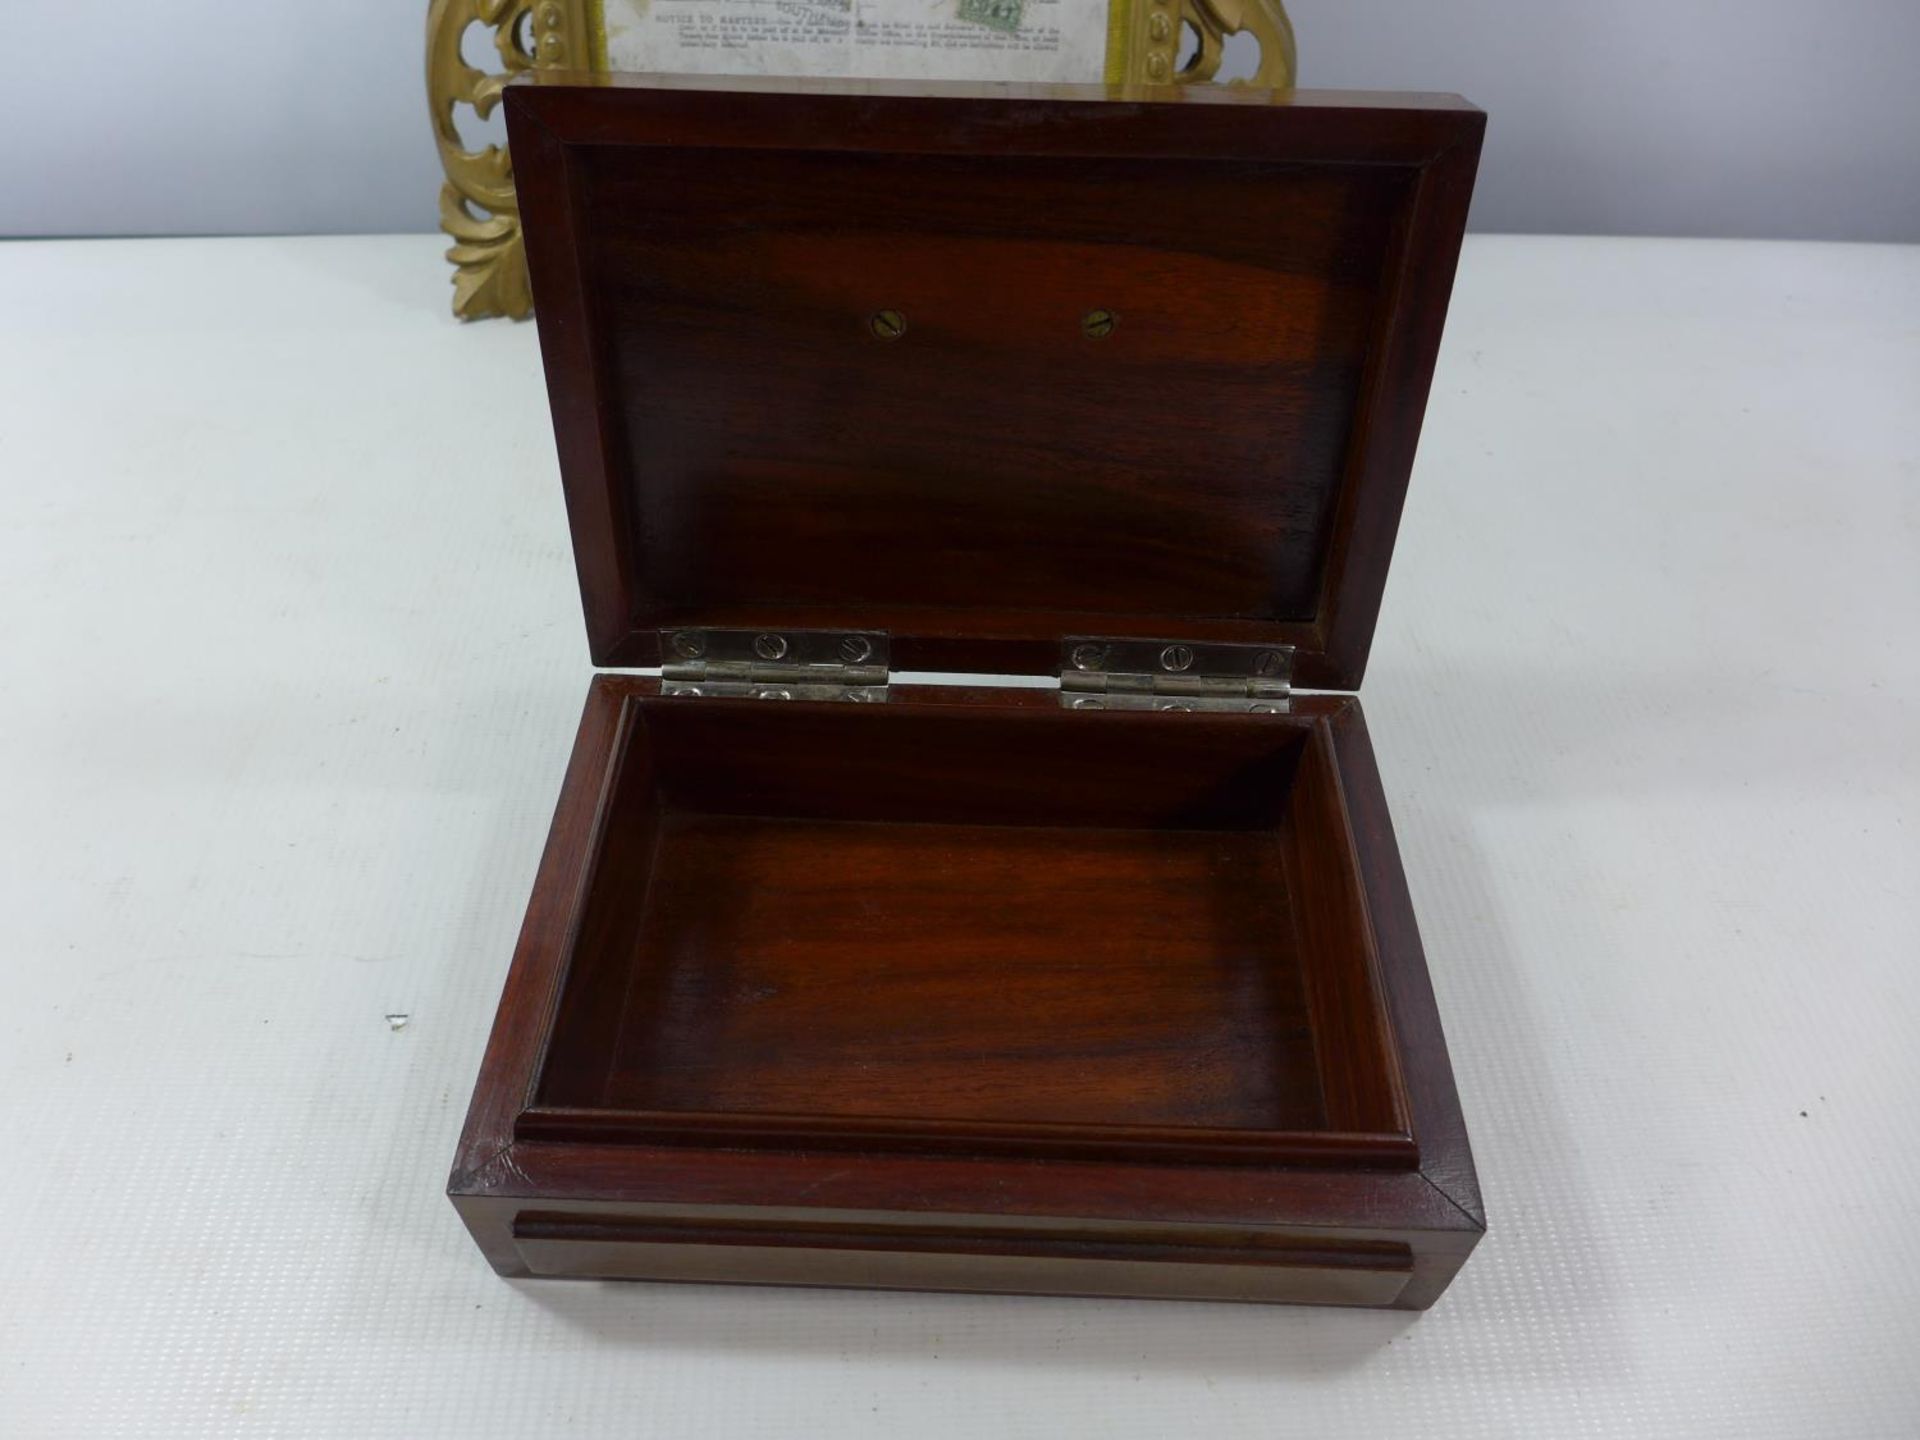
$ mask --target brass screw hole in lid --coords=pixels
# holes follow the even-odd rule
[[[869,320],[869,330],[878,338],[884,340],[897,340],[904,335],[906,328],[906,318],[898,309],[882,309],[874,313]]]
[[[1118,323],[1118,317],[1111,309],[1097,308],[1086,313],[1082,320],[1083,335],[1090,339],[1103,339],[1112,334]]]

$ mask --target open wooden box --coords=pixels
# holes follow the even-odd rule
[[[1449,98],[591,78],[510,88],[509,125],[583,600],[595,662],[665,671],[596,675],[449,1189],[488,1257],[502,1273],[1303,1301],[1422,1308],[1441,1292],[1485,1228],[1473,1168],[1390,823],[1356,697],[1362,674],[1435,359],[1483,129],[1480,112]],[[1059,686],[986,685],[983,679],[1057,674]]]

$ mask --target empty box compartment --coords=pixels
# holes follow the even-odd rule
[[[1416,1158],[1389,1051],[1340,783],[1323,726],[1285,715],[1089,714],[1031,705],[695,703],[652,695],[627,702],[572,952],[524,1135],[816,1148],[835,1147],[1410,1165]]]

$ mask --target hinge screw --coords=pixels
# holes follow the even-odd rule
[[[876,312],[870,317],[869,328],[877,338],[890,341],[899,339],[904,335],[906,328],[906,320],[902,312],[896,309],[883,309]]]
[[[1117,315],[1112,310],[1105,308],[1097,308],[1087,312],[1082,321],[1083,334],[1090,339],[1104,339],[1113,332],[1117,324]]]
[[[1253,669],[1256,676],[1263,678],[1273,678],[1278,676],[1285,670],[1285,657],[1274,651],[1262,651],[1255,658]]]
[[[1077,670],[1088,671],[1100,669],[1105,657],[1105,647],[1093,644],[1082,644],[1072,649],[1071,662]]]
[[[784,637],[773,634],[763,634],[756,637],[753,643],[753,648],[757,656],[764,660],[773,661],[783,658],[788,653],[788,645]]]
[[[1193,664],[1194,654],[1189,646],[1174,644],[1164,648],[1159,657],[1161,665],[1166,671],[1178,673],[1186,670]]]
[[[870,657],[873,649],[871,642],[867,637],[860,635],[848,635],[839,640],[838,653],[843,662],[858,663]]]
[[[704,654],[706,647],[705,636],[695,631],[683,631],[675,634],[672,638],[672,646],[676,653],[685,659],[695,659]]]

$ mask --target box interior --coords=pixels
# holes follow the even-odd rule
[[[1028,612],[1066,616],[1141,615],[1311,620],[1318,605],[1331,521],[1411,168],[1184,159],[1171,186],[1165,159],[713,150],[583,144],[572,151],[591,313],[604,319],[610,429],[634,563],[660,616],[712,616],[769,601],[860,610],[911,605],[982,610],[1017,594]],[[869,318],[889,306],[908,328],[897,344],[875,341]],[[1110,337],[1090,344],[1081,323],[1095,308],[1120,317]],[[1153,205],[1116,206],[1115,195],[1153,194]],[[752,424],[740,424],[742,388],[752,396]]]
[[[970,705],[707,702],[636,696],[627,706],[569,966],[523,1133],[689,1143],[885,1148],[1400,1164],[1413,1162],[1338,778],[1322,720],[1285,716],[1097,714]]]

